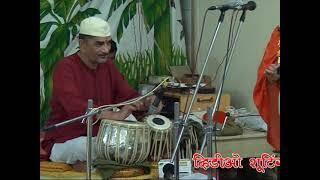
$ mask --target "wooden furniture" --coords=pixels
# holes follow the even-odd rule
[[[216,97],[216,94],[197,94],[196,98],[192,107],[192,111],[194,112],[203,111],[207,111],[207,109],[210,105],[214,105]],[[187,100],[188,100],[187,108],[188,108],[190,103],[191,103],[192,97],[192,95],[189,96],[189,99],[187,94],[178,93],[174,92],[164,92],[165,96],[178,99],[180,106],[180,111],[183,112],[185,108]],[[225,107],[228,106],[230,106],[231,96],[228,94],[222,94],[220,101],[219,111],[225,111]]]

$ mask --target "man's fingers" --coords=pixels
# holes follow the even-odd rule
[[[135,106],[131,105],[125,105],[123,108],[123,110],[129,111],[133,112],[131,111],[136,111],[137,108]]]
[[[269,69],[267,69],[264,71],[268,74],[274,74],[275,72]]]
[[[145,109],[145,104],[141,101],[137,101],[139,102],[136,102],[132,104],[136,109],[138,111]]]
[[[274,71],[278,68],[271,66],[273,67],[269,66],[266,70],[273,71]]]
[[[129,105],[129,109],[132,111],[136,111],[137,109],[135,106]]]
[[[139,109],[143,108],[144,107],[144,103],[140,101],[138,101],[138,105]]]
[[[161,102],[160,102],[159,106],[157,110],[159,111],[157,112],[161,112],[161,111],[164,106],[165,105]]]
[[[273,71],[275,71],[279,68],[277,67],[280,67],[280,64],[270,64],[266,69]]]
[[[146,105],[149,106],[155,101],[156,96],[154,95],[147,97],[146,100]]]

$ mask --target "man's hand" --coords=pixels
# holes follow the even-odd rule
[[[143,102],[145,107],[146,107],[146,110],[148,110],[148,109],[152,104],[155,100],[157,98],[155,97],[157,96],[153,95],[151,96],[150,96],[146,98],[145,98]],[[157,113],[161,112],[161,111],[163,107],[163,105],[161,101],[160,100],[159,106],[157,108]]]
[[[126,105],[124,106],[120,109],[121,110],[116,112],[112,111],[103,111],[98,117],[98,119],[104,119],[119,120],[123,120],[129,116],[129,115],[133,113],[132,112],[137,110],[137,108],[135,106],[131,105]]]
[[[136,109],[138,111],[148,111],[148,109],[152,104],[154,101],[156,97],[155,95],[151,95],[153,96],[149,96],[143,99],[132,104]],[[159,107],[160,105],[162,109],[162,106],[160,102]],[[159,113],[161,110],[160,108]]]
[[[118,118],[119,116],[120,120],[122,120],[126,118],[131,114],[132,114],[133,111],[137,111],[137,108],[135,106],[131,105],[127,105],[123,106],[120,110],[120,111],[116,112],[118,113]]]
[[[143,101],[144,100],[139,100],[141,101],[138,101],[132,104],[131,105],[135,107],[137,111],[143,111],[147,110],[148,107],[146,107]]]
[[[120,110],[120,111],[115,112],[111,111],[105,111],[101,112],[99,116],[96,118],[101,119],[108,119],[119,120],[123,120],[126,118],[135,111],[147,111],[154,101],[156,97],[157,96],[153,95],[145,98],[132,104],[123,106]],[[161,111],[163,107],[163,103],[162,105],[161,101],[157,109],[157,113],[161,112]]]
[[[280,79],[280,75],[277,72],[277,70],[280,66],[280,64],[270,64],[265,71],[265,74],[267,78],[270,83],[274,83],[278,81]]]
[[[152,105],[152,104],[155,100],[156,96],[154,95],[150,96],[149,96],[144,99],[143,103],[145,107],[148,107]]]

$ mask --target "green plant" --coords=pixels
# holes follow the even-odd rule
[[[125,54],[118,55],[115,62],[120,71],[126,78],[128,82],[131,86],[137,90],[138,89],[138,85],[142,83],[147,83],[148,79],[149,76],[154,75],[155,70],[158,66],[154,62],[153,54],[151,50],[146,50],[142,52],[137,52],[135,55]],[[168,64],[177,66],[180,65],[186,65],[187,61],[187,59],[183,52],[179,49],[175,49],[171,50],[173,55],[171,61],[168,62]]]
[[[154,75],[169,75],[168,67],[168,63],[171,59],[172,45],[171,41],[170,22],[170,6],[169,1],[165,0],[112,0],[112,1],[108,16],[107,18],[109,19],[114,11],[116,11],[122,4],[128,3],[127,4],[122,13],[120,19],[117,29],[117,40],[120,41],[123,33],[123,28],[126,28],[128,26],[129,22],[137,13],[137,5],[141,5],[144,21],[146,27],[147,33],[154,27],[154,42],[155,40],[154,49],[154,62],[156,66],[154,70]]]

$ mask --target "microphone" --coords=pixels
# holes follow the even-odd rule
[[[208,10],[214,10],[218,9],[224,11],[231,9],[236,10],[249,10],[251,11],[255,9],[256,7],[256,3],[253,1],[249,1],[249,2],[245,4],[241,1],[237,1],[229,4],[214,6],[209,7]]]
[[[214,6],[209,7],[208,10],[214,10],[219,9],[224,11],[230,9],[235,9],[236,7],[240,7],[238,6],[245,4],[241,1],[243,0],[236,0],[232,2],[227,4],[222,5]]]
[[[164,94],[164,91],[162,87],[160,87],[160,88],[157,92],[153,93],[157,96],[156,97],[154,101],[149,107],[147,115],[148,114],[154,114],[156,113],[162,98]]]
[[[244,4],[239,7],[241,8],[237,10],[247,10],[251,11],[256,9],[256,3],[254,1],[250,1],[246,4]]]

